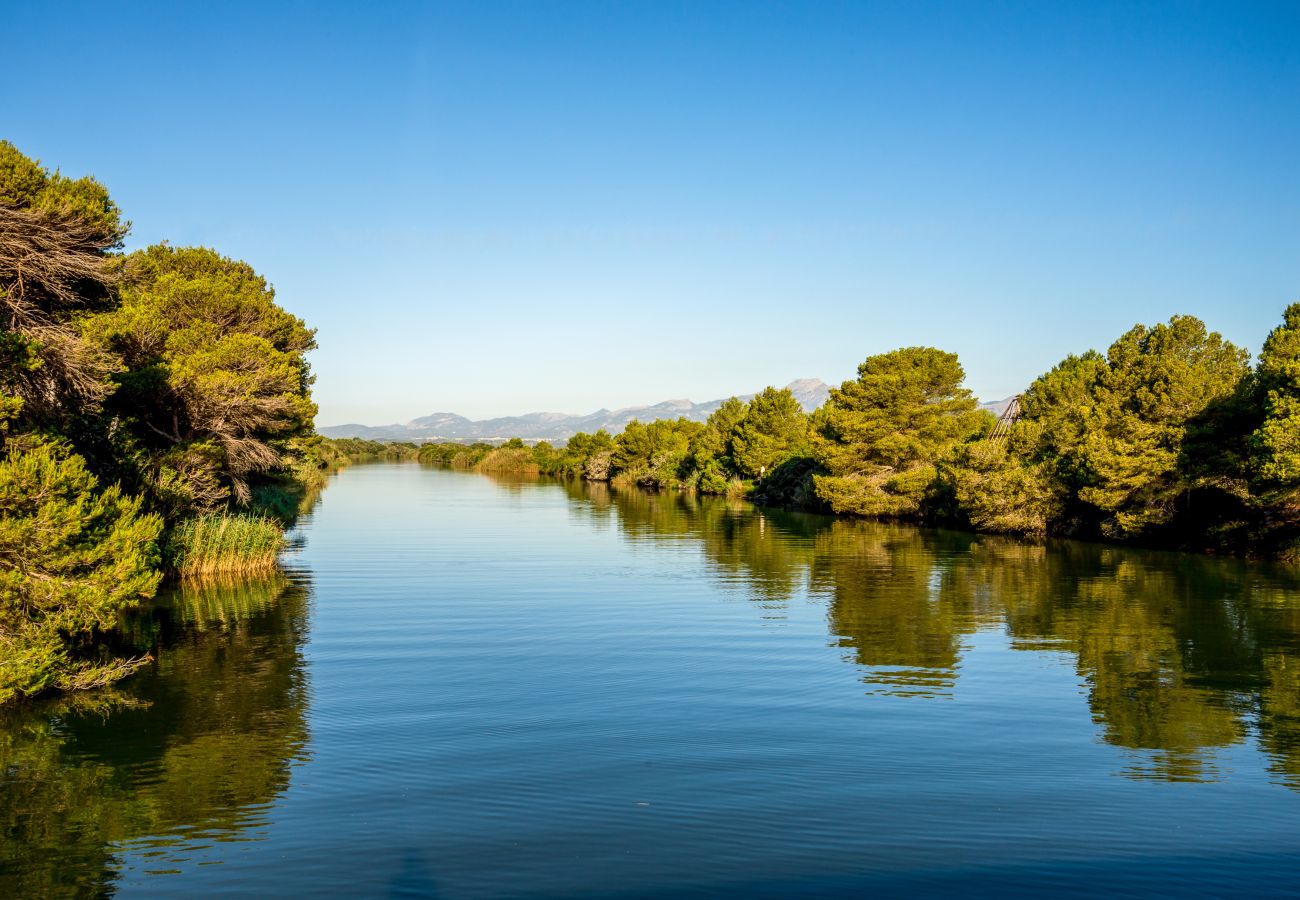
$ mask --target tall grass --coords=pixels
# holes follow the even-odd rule
[[[475,467],[476,471],[485,473],[539,475],[541,471],[540,467],[534,459],[532,451],[525,448],[498,448],[488,453]]]
[[[171,530],[166,545],[167,565],[182,578],[218,575],[249,575],[270,572],[276,570],[278,555],[285,543],[282,525],[271,516],[224,513],[200,516],[182,521]]]

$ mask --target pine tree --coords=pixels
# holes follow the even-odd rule
[[[814,418],[814,456],[829,474],[813,476],[816,494],[836,512],[889,517],[913,517],[921,514],[923,501],[936,483],[940,463],[951,458],[961,444],[980,432],[986,420],[969,391],[961,386],[965,375],[956,355],[931,348],[910,347],[870,357],[859,366],[859,377],[831,390],[830,398]]]
[[[153,595],[159,581],[157,542],[162,524],[156,515],[142,514],[140,497],[124,497],[115,485],[102,490],[82,459],[54,443],[44,442],[25,448],[11,445],[0,465],[0,704],[15,696],[30,696],[49,688],[78,689],[105,683],[130,672],[140,661],[107,658],[93,645],[94,632],[115,627],[119,612]]]

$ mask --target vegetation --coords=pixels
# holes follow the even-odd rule
[[[987,429],[987,417],[977,411],[975,398],[961,385],[965,375],[955,355],[928,348],[908,348],[869,358],[859,366],[859,378],[833,390],[818,415],[815,433],[815,459],[827,472],[813,477],[815,492],[834,512],[897,518],[919,516],[927,499],[933,495],[941,466],[953,457],[957,448]]]
[[[247,572],[272,567],[284,530],[320,482],[306,352],[315,346],[311,329],[276,305],[271,287],[251,267],[205,248],[177,248],[162,244],[125,255],[119,252],[129,227],[104,187],[91,178],[70,179],[29,159],[10,143],[0,141],[0,560],[0,702],[53,689],[99,686],[131,672],[147,658],[108,651],[121,613],[153,596],[165,570],[183,573]]]
[[[316,437],[312,446],[312,456],[320,467],[325,469],[342,467],[354,462],[366,460],[387,460],[394,461],[417,458],[421,448],[414,443],[372,441],[356,438],[326,438]]]
[[[23,449],[11,442],[0,468],[0,704],[16,696],[34,695],[50,687],[70,689],[100,685],[132,670],[144,661],[104,658],[94,639],[97,632],[115,627],[118,614],[157,588],[156,543],[162,522],[156,515],[142,514],[140,497],[125,497],[115,485],[100,491],[97,479],[87,471],[84,460],[47,441]]]
[[[1133,327],[1106,350],[1070,356],[1031,384],[1019,401],[1020,415],[994,432],[995,417],[977,408],[955,354],[917,346],[872,356],[811,415],[805,414],[789,391],[767,388],[747,403],[731,397],[703,423],[681,419],[629,423],[621,434],[576,434],[562,448],[513,440],[503,445],[426,444],[417,451],[420,461],[496,473],[539,474],[655,489],[751,497],[761,503],[889,520],[926,521],[982,531],[1037,537],[1056,535],[1213,551],[1300,558],[1300,304],[1295,304],[1268,338],[1253,371],[1246,354],[1192,316],[1174,316],[1168,323]]]
[[[250,575],[274,572],[279,554],[284,545],[284,532],[279,522],[266,516],[231,513],[218,513],[186,518],[170,531],[165,549],[168,569],[183,577],[239,574]]]
[[[576,434],[565,444],[392,444],[316,437],[307,353],[315,346],[313,330],[277,305],[272,287],[248,265],[206,248],[157,246],[121,254],[128,226],[102,184],[49,171],[0,141],[0,554],[7,567],[0,579],[0,700],[108,682],[139,663],[103,650],[118,613],[153,596],[163,571],[187,575],[259,572],[274,566],[283,532],[319,489],[325,469],[362,458],[410,459],[497,474],[544,475],[691,493],[746,495],[765,503],[883,519],[918,520],[1027,536],[1058,535],[1300,558],[1300,303],[1288,308],[1251,369],[1247,354],[1189,315],[1127,331],[1106,350],[1069,357],[1033,382],[1022,396],[1020,418],[999,426],[975,405],[955,354],[917,346],[872,356],[810,416],[789,391],[768,388],[747,402],[731,397],[703,423],[684,419],[629,423],[620,434]]]

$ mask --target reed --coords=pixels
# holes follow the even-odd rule
[[[251,575],[275,571],[279,554],[285,543],[284,530],[277,520],[269,516],[223,513],[200,516],[185,520],[173,528],[168,537],[166,557],[169,568],[182,578],[205,577],[219,575]]]
[[[539,475],[541,470],[530,449],[522,448],[498,448],[488,453],[475,467],[476,471],[487,473],[533,475]]]

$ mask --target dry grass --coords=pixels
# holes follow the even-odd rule
[[[750,485],[738,478],[733,477],[728,483],[725,493],[725,497],[729,500],[736,500],[743,499],[750,493]]]
[[[475,467],[477,471],[487,473],[536,475],[540,474],[540,467],[535,461],[532,453],[529,449],[515,448],[499,448],[488,453]]]

